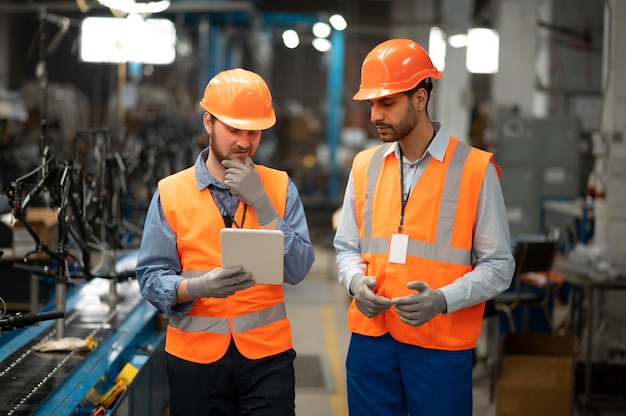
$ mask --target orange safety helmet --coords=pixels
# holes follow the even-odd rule
[[[433,65],[428,53],[417,43],[408,39],[390,39],[379,44],[368,53],[363,62],[361,72],[361,82],[359,90],[354,96],[353,100],[368,100],[383,97],[410,90],[415,87],[423,80],[427,78],[439,79],[443,74]]]
[[[268,87],[264,80],[256,73],[240,68],[222,71],[212,78],[205,89],[203,97],[199,104],[205,110],[226,124],[234,128],[244,130],[264,130],[273,126],[276,121],[276,116],[273,108],[271,95]]]

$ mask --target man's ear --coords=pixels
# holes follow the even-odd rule
[[[212,124],[212,118],[210,113],[209,112],[205,112],[203,116],[203,124],[205,128],[206,131],[209,132],[211,128]]]
[[[428,101],[428,95],[427,91],[423,88],[419,88],[413,95],[413,100],[414,104],[418,110],[424,110]]]

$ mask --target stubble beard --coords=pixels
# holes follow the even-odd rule
[[[404,138],[416,127],[417,121],[417,115],[413,107],[409,106],[402,120],[398,124],[394,125],[386,124],[382,123],[378,123],[377,126],[384,126],[390,129],[390,132],[384,135],[379,134],[382,141],[386,143],[390,143],[402,140]]]

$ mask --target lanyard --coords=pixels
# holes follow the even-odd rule
[[[411,191],[411,186],[405,194],[404,189],[404,180],[403,157],[401,148],[398,144],[399,154],[400,177],[401,201],[401,211],[400,222],[398,228],[398,233],[402,233],[402,230],[404,219],[405,208]]]
[[[400,222],[398,228],[398,233],[402,233],[402,230],[404,219],[405,208],[409,198],[411,190],[411,184],[406,194],[404,191],[404,181],[403,156],[401,147],[398,142],[399,156],[400,175],[401,203],[401,211]],[[437,132],[437,128],[434,128],[432,137],[428,143],[426,148],[428,148],[435,137]],[[415,176],[415,170],[414,173]]]
[[[213,197],[214,201],[218,204],[221,209],[222,215],[224,219],[225,225],[229,228],[234,224],[238,228],[243,228],[246,216],[247,208],[247,204],[244,205],[241,222],[241,227],[235,220],[234,215],[230,215],[229,211],[226,207],[224,202],[217,191],[217,190],[210,186],[209,189]]]

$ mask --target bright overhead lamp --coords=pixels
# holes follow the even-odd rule
[[[339,14],[335,14],[331,16],[330,15],[329,21],[332,26],[335,30],[342,31],[346,29],[347,27],[347,23],[343,16]]]
[[[331,29],[330,25],[324,22],[317,22],[313,24],[312,28],[312,32],[315,37],[320,38],[327,38],[331,33]]]
[[[466,66],[468,71],[472,73],[476,73],[493,74],[498,72],[499,56],[499,33],[494,30],[486,28],[472,28],[468,30],[468,39],[466,59]]]
[[[118,10],[125,13],[132,14],[154,14],[162,12],[169,8],[170,4],[170,0],[163,0],[148,2],[144,2],[138,3],[133,0],[97,0],[101,5],[108,8]]]
[[[441,71],[443,71],[445,67],[446,45],[444,38],[444,32],[438,27],[431,27],[429,35],[429,55],[433,63],[433,65]]]
[[[468,37],[466,33],[462,33],[454,35],[448,37],[448,43],[451,47],[456,48],[466,47],[468,43]]]
[[[327,39],[323,38],[315,38],[312,40],[312,44],[315,49],[320,52],[326,52],[330,50],[332,46],[331,42]]]
[[[82,62],[116,63],[135,62],[150,64],[170,64],[175,60],[176,30],[173,22],[167,19],[148,19],[144,20],[138,15],[132,14],[125,18],[103,17],[87,17],[81,22],[80,45],[80,58]]]
[[[286,47],[290,49],[292,49],[296,48],[299,44],[299,37],[298,33],[294,30],[290,29],[283,31],[282,36],[283,42]]]

